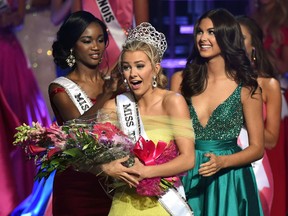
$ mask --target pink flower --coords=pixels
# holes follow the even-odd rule
[[[167,162],[175,158],[178,154],[178,150],[176,144],[171,140],[168,146],[166,142],[159,141],[156,146],[151,140],[147,141],[140,137],[139,141],[135,145],[134,152],[137,157],[146,165],[153,165],[162,164]],[[158,196],[164,194],[169,187],[169,186],[163,184],[164,181],[170,185],[179,186],[180,180],[178,176],[174,176],[165,178],[158,177],[146,179],[141,180],[137,186],[136,190],[138,194],[145,196]],[[143,146],[141,149],[141,145]]]
[[[94,125],[93,128],[92,133],[97,134],[99,138],[100,137],[105,135],[109,140],[113,139],[114,135],[117,134],[124,136],[125,136],[123,132],[118,128],[116,126],[109,122],[104,122],[106,123],[99,123]]]

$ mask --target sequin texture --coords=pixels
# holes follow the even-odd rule
[[[196,139],[203,140],[225,140],[235,138],[237,138],[240,132],[241,128],[243,124],[243,110],[241,100],[241,89],[243,88],[239,85],[230,96],[214,110],[209,119],[206,126],[204,128],[199,122],[197,114],[192,104],[189,104],[190,116],[191,116],[195,133]]]

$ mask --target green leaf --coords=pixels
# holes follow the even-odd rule
[[[73,149],[68,149],[63,151],[63,153],[69,155],[73,157],[82,157],[83,155],[83,154],[80,149],[76,148],[71,148]]]

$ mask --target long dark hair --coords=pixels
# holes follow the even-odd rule
[[[205,18],[210,18],[213,24],[216,40],[221,50],[221,54],[224,58],[227,75],[236,82],[242,86],[250,88],[252,94],[254,93],[258,85],[256,80],[257,74],[253,70],[246,54],[244,43],[240,27],[235,18],[230,12],[225,9],[220,8],[214,9],[207,12],[200,17],[194,26],[195,32],[198,31],[200,22]],[[197,47],[196,32],[194,35],[194,46],[191,55],[187,59],[187,63],[183,73],[183,80],[181,86],[182,93],[187,100],[192,96],[200,94],[206,89],[207,83],[207,59],[201,57]]]
[[[64,22],[57,33],[57,40],[52,44],[53,51],[52,53],[54,58],[54,62],[63,69],[69,68],[66,62],[67,57],[70,55],[70,49],[74,47],[77,41],[82,34],[88,26],[90,24],[94,22],[95,23],[99,24],[102,29],[104,36],[104,40],[106,47],[108,43],[108,37],[107,28],[105,24],[100,20],[90,13],[85,11],[78,11],[71,14]]]
[[[273,66],[269,60],[268,56],[263,44],[263,39],[264,37],[263,32],[259,25],[257,24],[255,20],[247,16],[243,15],[241,16],[235,17],[239,24],[245,26],[248,30],[251,36],[251,44],[255,49],[254,56],[251,56],[251,60],[254,67],[259,77],[272,78],[278,79],[277,78],[277,71],[275,67]]]

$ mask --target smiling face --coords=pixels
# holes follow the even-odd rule
[[[152,84],[153,76],[156,76],[156,71],[158,71],[160,66],[160,64],[156,64],[155,69],[153,69],[152,65],[147,55],[142,51],[127,51],[123,54],[122,59],[122,72],[129,85],[130,89],[134,92],[135,96],[139,96],[143,95],[148,92],[152,92],[153,90]]]
[[[214,27],[212,22],[210,18],[205,18],[200,21],[198,28],[196,30],[196,39],[197,47],[201,56],[201,57],[211,59],[215,57],[220,55],[221,53],[220,47],[218,45],[214,32]]]
[[[95,23],[91,23],[85,30],[79,38],[76,43],[74,47],[73,53],[74,53],[76,59],[77,65],[81,64],[86,66],[92,68],[96,67],[101,61],[102,56],[105,49],[104,35],[102,29],[99,24]]]

